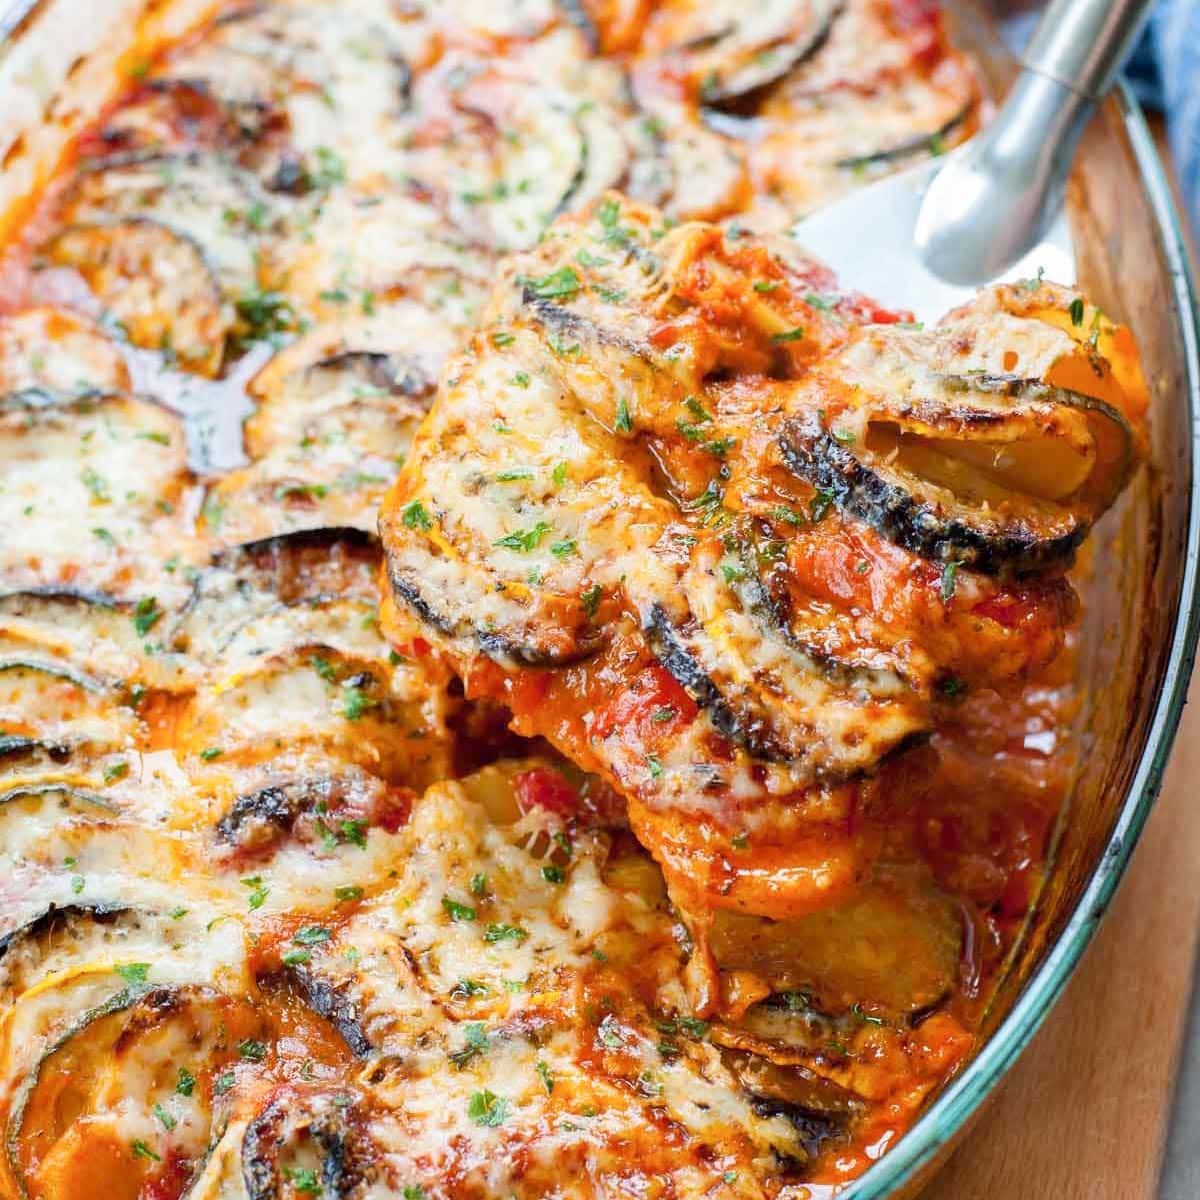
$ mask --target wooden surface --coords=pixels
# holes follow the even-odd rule
[[[1110,913],[1061,1000],[977,1126],[946,1168],[922,1195],[922,1200],[1152,1200],[1156,1193],[1176,1066],[1188,1010],[1200,923],[1200,675],[1194,682],[1163,789]]]

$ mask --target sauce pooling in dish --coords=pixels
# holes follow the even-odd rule
[[[1131,336],[1078,295],[1039,280],[992,291],[928,331],[853,293],[785,235],[792,219],[862,180],[967,135],[980,104],[970,65],[947,44],[936,7],[899,0],[728,4],[270,2],[223,5],[211,22],[145,61],[77,146],[8,256],[0,339],[0,1015],[0,1196],[71,1200],[95,1190],[127,1200],[645,1195],[825,1197],[884,1154],[968,1053],[999,969],[1033,900],[1070,763],[1071,557],[1139,459],[1144,395]]]

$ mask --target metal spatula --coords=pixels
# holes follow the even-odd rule
[[[1063,209],[1066,178],[1080,136],[1094,106],[1111,84],[1150,7],[1150,0],[1052,0],[1021,60],[1023,67],[999,113],[990,125],[952,153],[870,185],[796,224],[792,236],[832,266],[844,286],[860,290],[894,307],[911,309],[919,320],[932,321],[973,296],[977,288],[995,280],[1032,276],[1040,269],[1057,283],[1076,281],[1075,255]]]

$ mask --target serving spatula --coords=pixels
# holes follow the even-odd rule
[[[996,280],[1035,276],[1042,270],[1049,279],[1068,284],[1076,282],[1076,258],[1063,206],[1067,175],[1080,137],[1094,107],[1112,83],[1150,7],[1150,0],[1051,0],[1021,60],[1021,70],[994,121],[952,152],[863,188],[794,225],[793,237],[832,266],[844,287],[856,289],[931,322],[971,298],[979,287]]]

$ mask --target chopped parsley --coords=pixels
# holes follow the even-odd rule
[[[242,885],[250,889],[247,902],[249,910],[257,910],[263,905],[270,890],[263,884],[261,876],[256,876],[241,879]]]
[[[322,1186],[319,1180],[315,1169],[284,1166],[283,1171],[284,1176],[297,1192],[316,1196],[322,1194]]]
[[[549,1067],[543,1060],[539,1059],[535,1064],[535,1068],[545,1087],[548,1094],[552,1093],[554,1089],[554,1077]]]
[[[775,343],[786,343],[800,340],[804,338],[805,334],[805,329],[802,325],[791,329],[771,335],[771,341]]]
[[[313,925],[302,928],[293,936],[292,941],[298,945],[309,946],[324,943],[330,939],[331,933],[328,928]]]
[[[476,919],[476,912],[474,908],[458,902],[447,896],[443,896],[441,903],[443,909],[453,921],[472,921]]]
[[[579,276],[572,267],[566,266],[552,273],[540,278],[525,276],[519,276],[517,280],[533,297],[540,299],[570,299],[580,290]]]
[[[200,751],[199,757],[205,761],[211,761],[221,756],[222,750],[217,747],[208,747]]]
[[[564,882],[565,878],[565,874],[562,868],[556,865],[553,864],[542,867],[541,872],[543,879],[551,883],[560,884]]]
[[[402,510],[402,522],[407,528],[427,530],[432,527],[432,519],[420,500],[413,500]]]
[[[111,784],[116,782],[128,775],[129,771],[129,766],[128,762],[121,761],[110,765],[105,768],[103,772],[103,779],[106,784]]]
[[[240,1041],[237,1045],[238,1056],[246,1061],[260,1063],[266,1058],[267,1048],[264,1043],[253,1039],[247,1038]]]
[[[529,936],[528,931],[521,927],[506,923],[494,923],[488,925],[484,933],[484,941],[493,944],[510,941],[520,944]]]
[[[174,1091],[178,1094],[189,1098],[193,1093],[196,1081],[194,1076],[185,1066],[178,1069],[178,1078]]]
[[[1074,326],[1081,326],[1083,322],[1085,308],[1083,299],[1076,297],[1071,304],[1069,310],[1071,321]]]
[[[90,466],[85,468],[81,474],[81,479],[89,492],[94,503],[101,504],[110,502],[111,496],[107,482]]]
[[[469,1022],[464,1025],[464,1044],[462,1048],[449,1055],[450,1060],[457,1068],[461,1070],[476,1058],[481,1056],[487,1052],[490,1046],[490,1040],[483,1022]]]
[[[132,1142],[132,1153],[134,1158],[143,1158],[152,1160],[156,1162],[161,1162],[161,1156],[152,1149],[142,1139],[137,1139]]]
[[[310,664],[318,676],[327,682],[334,682],[336,678],[336,673],[334,668],[328,660],[318,655],[313,655],[310,659]]]
[[[247,341],[266,340],[289,329],[294,321],[295,314],[290,302],[286,296],[277,291],[252,288],[236,300],[235,307],[238,316],[247,329]]]
[[[342,902],[354,901],[363,897],[363,891],[362,887],[355,885],[338,886],[334,890],[334,894],[336,899]]]
[[[961,563],[956,560],[950,560],[945,563],[941,576],[940,587],[941,600],[946,604],[955,595],[957,580],[957,572]]]
[[[496,473],[494,477],[497,482],[511,482],[523,480],[532,480],[535,476],[535,471],[530,467],[519,467]]]
[[[581,605],[586,615],[591,618],[596,615],[602,596],[602,588],[597,583],[582,593],[581,598]]]
[[[361,849],[365,849],[367,843],[366,822],[359,819],[345,819],[339,823],[339,835],[340,839],[356,846]]]
[[[133,623],[136,633],[140,636],[145,636],[154,627],[164,614],[158,606],[156,598],[151,596],[140,600],[134,610]]]
[[[496,1127],[502,1124],[507,1116],[508,1108],[507,1100],[497,1096],[489,1090],[485,1090],[472,1093],[468,1103],[468,1116],[477,1125],[487,1127]]]
[[[633,427],[631,414],[626,399],[623,397],[618,400],[614,425],[614,430],[619,433],[631,433]]]
[[[347,720],[354,721],[360,719],[367,710],[378,706],[378,702],[370,698],[361,687],[349,683],[343,686],[343,704],[342,713]]]
[[[152,1110],[154,1114],[168,1132],[175,1128],[177,1123],[176,1119],[163,1108],[161,1104],[155,1103]]]
[[[114,971],[127,983],[134,986],[145,983],[151,965],[142,961],[114,966]]]
[[[518,552],[527,553],[535,549],[544,537],[550,530],[550,525],[543,521],[539,521],[529,529],[514,531],[496,540],[494,544],[501,547],[511,549]]]

